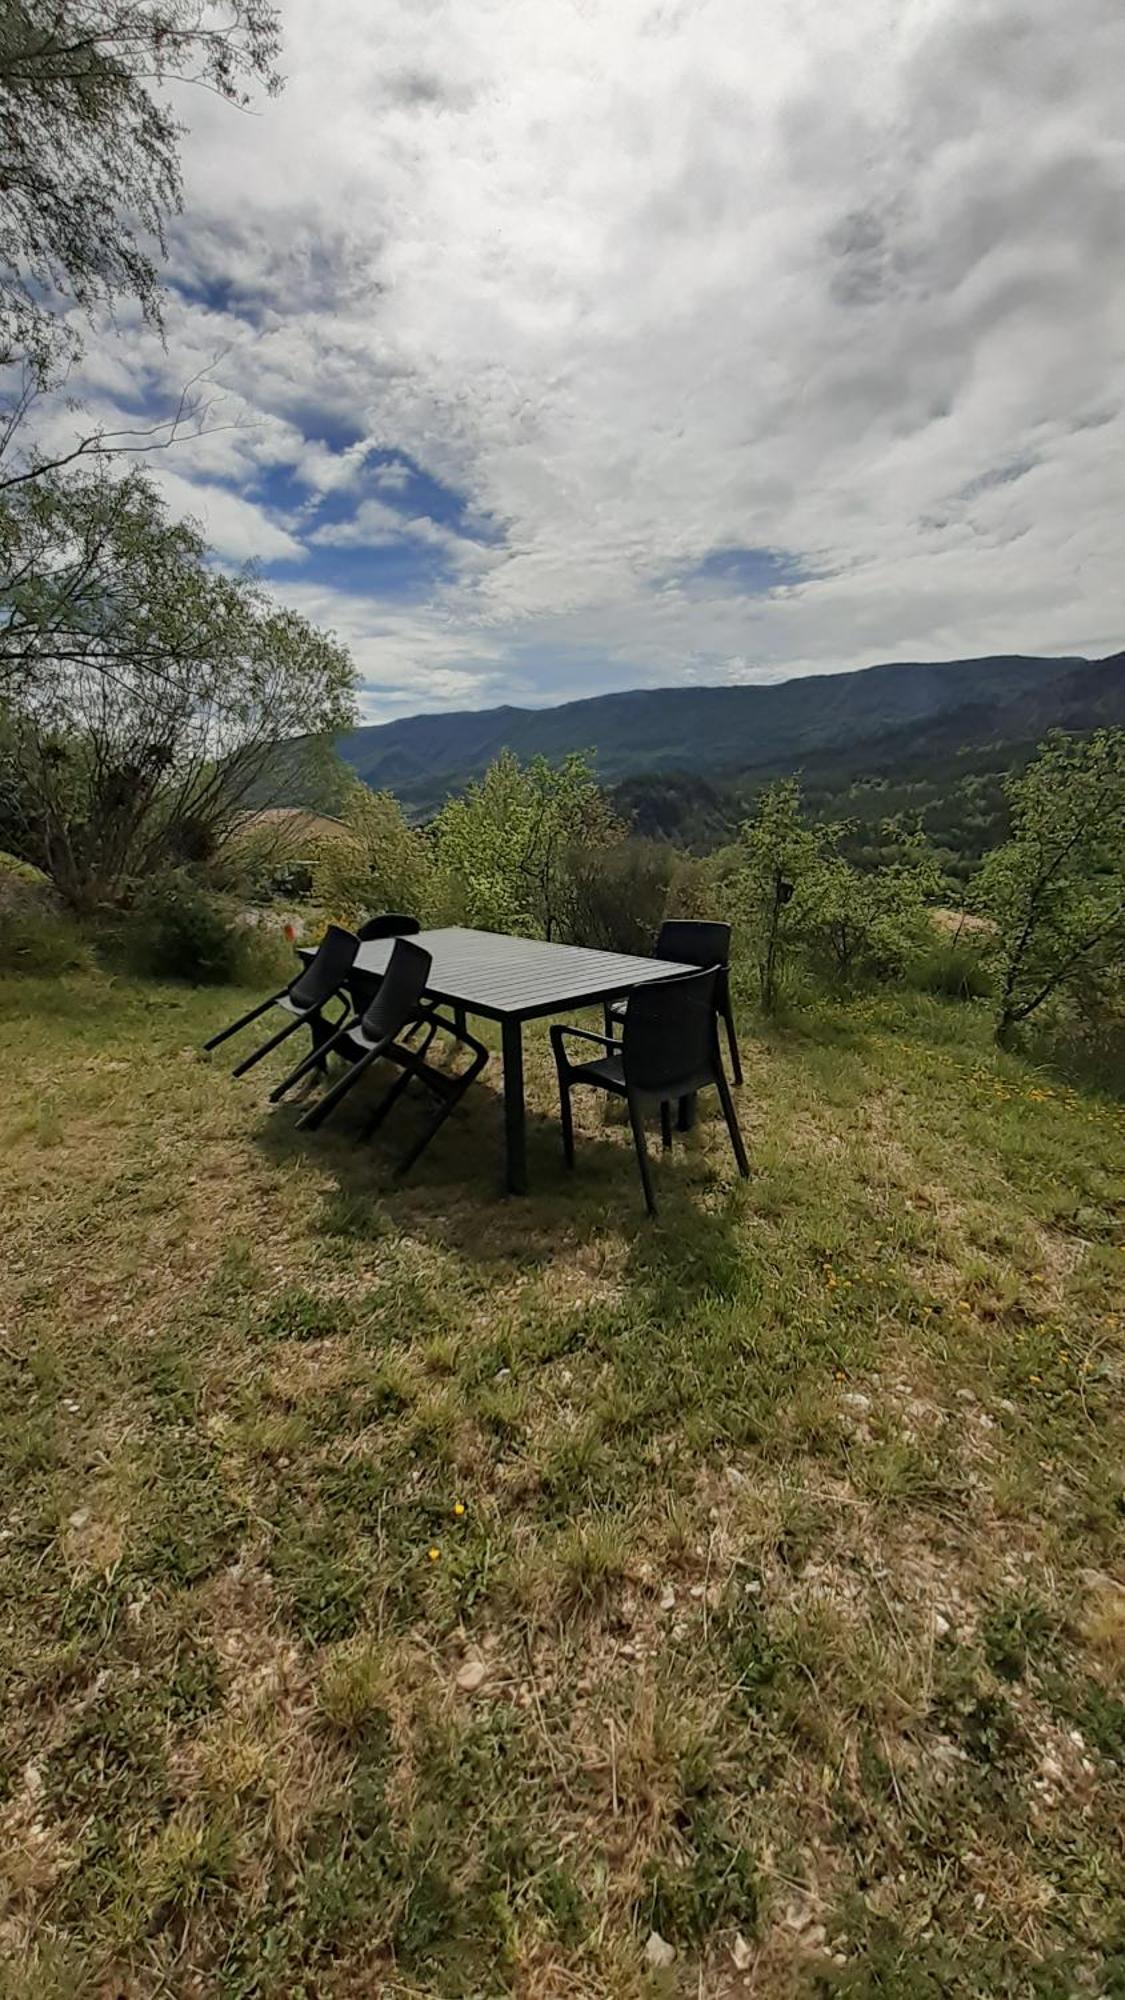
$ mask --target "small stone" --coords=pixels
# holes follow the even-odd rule
[[[656,1930],[650,1932],[645,1947],[644,1954],[647,1964],[656,1969],[666,1969],[674,1963],[676,1955],[675,1947],[661,1936]]]
[[[704,1592],[704,1586],[700,1584],[691,1586],[690,1593],[691,1597],[696,1600],[702,1599]]]
[[[941,1612],[935,1612],[933,1622],[935,1635],[939,1638],[947,1636],[950,1630],[949,1620]]]
[[[75,1510],[68,1518],[68,1523],[71,1528],[82,1529],[87,1525],[90,1519],[90,1510],[86,1508]]]
[[[44,1779],[38,1766],[34,1762],[30,1762],[23,1768],[23,1779],[24,1787],[28,1795],[33,1798],[38,1797],[44,1792]]]
[[[725,1469],[725,1476],[727,1483],[736,1488],[741,1486],[746,1482],[744,1473],[732,1464]]]
[[[860,1391],[852,1391],[844,1394],[841,1399],[844,1403],[857,1410],[866,1411],[871,1408],[871,1399]]]
[[[737,1933],[731,1945],[731,1955],[735,1968],[740,1972],[748,1969],[752,1962],[753,1956],[753,1949],[741,1934]]]
[[[487,1678],[488,1670],[485,1662],[478,1659],[469,1659],[461,1667],[456,1677],[456,1685],[463,1692],[471,1694],[477,1692],[482,1686]]]
[[[676,1602],[675,1593],[672,1585],[667,1585],[660,1598],[660,1609],[666,1612],[674,1609]]]

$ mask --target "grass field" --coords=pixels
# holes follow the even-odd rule
[[[755,1176],[742,1186],[710,1118],[657,1174],[662,1218],[646,1223],[625,1128],[589,1105],[577,1176],[563,1176],[544,1041],[532,1050],[531,1198],[498,1199],[499,1114],[491,1073],[404,1188],[348,1139],[346,1118],[306,1142],[286,1109],[267,1114],[263,1071],[238,1084],[194,1050],[239,998],[88,978],[0,984],[7,1063],[0,1154],[4,1510],[0,1530],[0,1991],[14,2000],[392,1996],[1033,1996],[1125,1995],[1125,1631],[1120,1208],[1125,1137],[1121,1107],[996,1052],[976,1011],[912,996],[858,1000],[747,1044],[740,1110]]]

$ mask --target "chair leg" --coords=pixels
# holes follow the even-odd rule
[[[259,1005],[213,1036],[202,1045],[204,1053],[211,1051],[268,1011],[288,989],[281,989],[280,993],[271,996]]]
[[[660,1106],[660,1115],[662,1142],[662,1149],[666,1152],[671,1152],[673,1143],[671,1107],[669,1101],[663,1100]]]
[[[573,1170],[575,1163],[575,1147],[570,1081],[560,1074],[559,1080],[560,1090],[560,1117],[564,1156],[567,1167]]]
[[[478,1046],[477,1054],[456,1085],[442,1100],[437,1113],[395,1170],[396,1178],[403,1178],[417,1161],[483,1069],[488,1059],[488,1049]]]
[[[414,1064],[405,1067],[375,1108],[364,1129],[363,1138],[369,1141],[380,1128],[395,1105],[405,1093],[417,1072]]]
[[[645,1138],[641,1108],[636,1098],[630,1094],[628,1098],[629,1116],[648,1215],[655,1217],[657,1210],[653,1192],[650,1168]]]
[[[298,1129],[315,1130],[334,1109],[382,1054],[385,1045],[381,1042],[353,1064],[339,1081],[327,1092],[297,1121]]]
[[[343,1040],[350,1022],[346,1021],[324,1040],[314,1037],[314,1047],[311,1053],[270,1092],[268,1100],[272,1103],[280,1102],[294,1084],[314,1070],[327,1073],[326,1057],[337,1044]]]
[[[722,1011],[725,1024],[731,1059],[733,1079],[736,1086],[741,1086],[743,1082],[743,1075],[736,1033],[733,1006],[728,996]]]
[[[236,1078],[240,1077],[307,1023],[302,1019],[294,1019],[232,1069],[232,1076]]]
[[[715,1081],[740,1175],[744,1178],[749,1178],[750,1169],[729,1085],[720,1063],[716,1068]]]

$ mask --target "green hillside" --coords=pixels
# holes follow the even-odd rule
[[[606,783],[660,770],[735,771],[792,763],[901,730],[916,731],[968,706],[992,707],[997,713],[1029,703],[1050,715],[1053,689],[1100,665],[1078,658],[1001,656],[939,663],[894,663],[854,673],[804,677],[769,685],[660,688],[605,695],[540,710],[514,708],[415,716],[357,730],[340,742],[343,755],[369,785],[392,789],[417,815],[429,812],[476,775],[506,746],[525,758],[540,754],[556,758],[573,749],[592,753]]]

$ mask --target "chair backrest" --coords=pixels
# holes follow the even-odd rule
[[[403,913],[388,912],[368,918],[359,928],[358,935],[361,942],[368,942],[380,939],[416,935],[421,929],[419,918]]]
[[[668,1096],[682,1094],[673,1087],[710,1074],[718,1059],[715,1006],[715,990],[720,968],[716,966],[639,986],[631,993],[623,1027],[622,1060],[626,1084],[642,1092],[667,1092]]]
[[[394,1036],[419,1014],[419,1002],[430,974],[432,958],[429,952],[405,938],[399,938],[395,943],[386,970],[372,999],[363,1013],[360,1027],[370,1041]]]
[[[355,934],[340,926],[330,925],[312,958],[288,989],[289,998],[303,1010],[321,1006],[336,993],[345,982],[354,962],[360,941]]]
[[[731,924],[716,921],[668,920],[661,925],[654,956],[682,963],[703,966],[728,966],[730,958]]]

